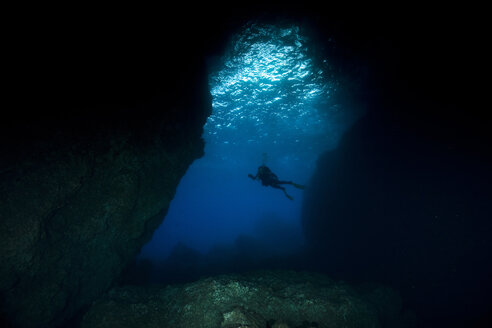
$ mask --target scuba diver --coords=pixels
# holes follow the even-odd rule
[[[285,187],[281,186],[283,184],[289,184],[299,189],[303,189],[306,188],[302,185],[297,184],[291,181],[280,181],[276,175],[263,163],[258,169],[256,176],[251,175],[253,174],[248,174],[248,178],[249,177],[254,180],[259,179],[261,180],[263,186],[270,186],[277,189],[281,189],[289,200],[293,200],[293,197],[289,195],[286,191]]]

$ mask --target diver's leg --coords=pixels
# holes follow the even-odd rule
[[[285,189],[284,187],[283,189],[283,193],[284,191],[285,196],[291,200],[293,200],[293,197],[288,194]]]
[[[293,200],[293,197],[291,196],[287,193],[285,188],[276,184],[275,185],[271,185],[273,188],[280,189],[284,192],[285,196],[291,200]]]
[[[299,189],[305,189],[305,186],[298,184],[295,183],[291,181],[279,181],[276,183],[281,184],[289,184]]]

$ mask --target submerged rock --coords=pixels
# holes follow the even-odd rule
[[[5,321],[15,327],[57,327],[67,322],[113,285],[122,271],[134,258],[164,218],[179,182],[190,164],[203,154],[202,126],[212,107],[205,74],[200,63],[187,62],[190,71],[179,70],[180,76],[190,82],[176,90],[166,90],[144,100],[134,99],[137,105],[113,106],[89,103],[79,118],[75,113],[76,99],[71,99],[60,112],[47,110],[44,103],[38,103],[44,120],[29,118],[16,122],[0,121],[0,270],[0,322]]]
[[[82,328],[133,327],[216,328],[263,327],[384,327],[383,323],[390,323],[386,318],[386,311],[394,313],[393,304],[400,304],[399,296],[395,292],[383,287],[378,287],[361,294],[346,284],[334,281],[323,275],[314,273],[285,271],[264,271],[243,275],[224,275],[200,280],[192,283],[180,285],[141,287],[131,286],[112,289],[109,293],[94,303],[84,317],[82,324]],[[402,327],[396,318],[391,318],[391,327]],[[384,300],[378,300],[377,306],[372,300],[384,293]]]
[[[240,307],[236,307],[231,311],[223,313],[223,321],[221,324],[221,328],[260,328],[266,326],[266,320],[262,317],[256,313],[247,311],[246,309]]]

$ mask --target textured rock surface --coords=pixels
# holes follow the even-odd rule
[[[65,318],[73,314],[81,305],[86,304],[109,286],[122,269],[135,255],[164,217],[179,181],[190,163],[201,154],[201,142],[192,139],[187,147],[168,150],[163,139],[158,139],[142,147],[127,139],[119,138],[109,138],[105,150],[83,149],[75,147],[62,154],[53,155],[52,159],[17,169],[0,187],[2,222],[0,229],[0,246],[2,307],[6,312],[15,313],[15,321],[23,326],[34,326]]]
[[[383,288],[375,288],[364,294],[357,293],[348,285],[335,282],[323,275],[318,274],[277,271],[275,272],[261,272],[245,275],[227,275],[204,279],[191,284],[147,287],[125,287],[113,289],[105,296],[94,303],[83,319],[82,328],[123,327],[169,327],[182,328],[253,327],[265,327],[276,324],[281,327],[381,327],[385,317],[389,327],[401,327],[399,322],[400,308],[395,311],[394,306],[400,304],[399,296],[389,289]],[[373,302],[379,300],[378,306]]]
[[[126,35],[119,45],[114,34],[112,44],[105,43],[105,38],[91,35],[90,42],[83,43],[75,33],[67,39],[62,35],[48,34],[43,41],[47,56],[37,58],[44,63],[34,69],[50,68],[34,88],[25,88],[11,117],[4,117],[0,122],[0,321],[19,327],[47,327],[58,326],[75,315],[113,284],[123,269],[135,256],[164,218],[179,181],[191,163],[203,154],[202,127],[212,107],[202,55],[183,48],[187,55],[154,48],[155,39],[139,37],[139,54],[124,50],[135,45]],[[53,57],[61,44],[68,53],[62,58]],[[164,70],[160,62],[171,61],[175,66]],[[40,72],[31,70],[26,76],[30,79]],[[73,40],[74,44],[60,43],[60,39]],[[89,55],[97,49],[97,56]]]

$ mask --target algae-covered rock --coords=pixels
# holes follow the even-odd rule
[[[263,271],[244,275],[224,275],[200,280],[196,282],[182,285],[143,287],[130,286],[112,289],[108,294],[94,303],[84,317],[82,324],[82,328],[131,327],[217,328],[222,327],[269,327],[273,325],[277,327],[383,327],[385,311],[399,302],[399,299],[385,299],[386,305],[381,302],[376,306],[346,284],[334,281],[321,274],[280,271]]]

